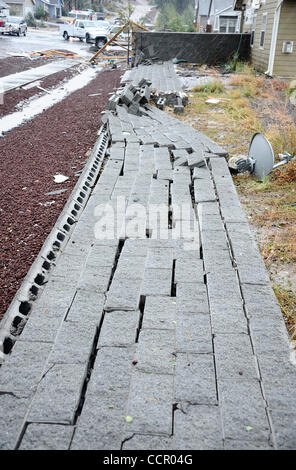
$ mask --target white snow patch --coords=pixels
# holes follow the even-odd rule
[[[14,128],[19,126],[35,117],[39,114],[61,101],[70,94],[84,87],[93,80],[102,69],[101,67],[93,68],[89,67],[82,72],[48,93],[46,95],[31,101],[28,105],[24,106],[22,110],[8,115],[0,119],[0,133],[6,133]]]

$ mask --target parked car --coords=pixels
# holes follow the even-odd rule
[[[105,18],[105,16],[103,12],[96,12],[95,15],[96,19],[99,20],[104,20]]]
[[[100,48],[111,38],[112,34],[111,35],[112,31],[111,25],[107,22],[106,22],[99,20],[100,21],[91,22],[94,24],[89,27],[87,27],[86,34],[85,38],[87,43],[95,43],[98,48]]]
[[[4,33],[11,34],[9,35],[14,34],[18,36],[22,34],[26,37],[27,29],[27,25],[24,19],[20,17],[13,16],[9,16],[6,21],[5,29]]]
[[[60,32],[63,36],[66,41],[71,37],[75,37],[80,39],[82,42],[84,38],[89,43],[94,42],[98,48],[102,47],[109,39],[107,35],[107,29],[103,29],[98,23],[102,22],[86,21],[77,20],[74,24],[63,24],[60,28]]]
[[[6,7],[0,6],[0,33],[3,34],[4,34],[6,25],[7,18],[9,14],[9,10]]]

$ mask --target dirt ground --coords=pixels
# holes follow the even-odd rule
[[[105,70],[87,86],[73,93],[59,103],[44,112],[31,121],[11,131],[0,140],[0,275],[0,317],[4,314],[32,263],[38,254],[46,237],[50,232],[77,180],[75,173],[83,168],[89,151],[95,142],[97,132],[101,124],[101,113],[105,108],[110,93],[119,86],[121,72],[117,70]],[[53,177],[58,172],[70,177],[64,184],[55,184]],[[52,196],[45,194],[58,189],[67,189],[64,193]],[[97,96],[88,96],[95,93],[101,93]]]
[[[204,81],[189,92],[189,104],[180,118],[206,134],[228,150],[230,156],[246,156],[251,138],[255,132],[261,132],[268,138],[273,148],[275,156],[286,151],[296,156],[296,109],[290,104],[287,89],[288,83],[282,80],[268,78],[258,74],[247,64],[239,64],[236,73],[228,73],[224,70],[216,68],[198,67],[183,65],[179,67],[181,74],[196,77],[207,77]],[[233,176],[241,202],[254,233],[273,284],[274,290],[281,307],[291,339],[296,340],[296,163],[295,161],[274,172],[262,182],[256,181],[247,174]],[[213,104],[205,103],[210,97],[222,99],[219,103]]]

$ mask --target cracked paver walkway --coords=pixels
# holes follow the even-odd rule
[[[41,295],[35,302],[25,327],[0,371],[0,449],[122,449],[126,450],[211,449],[296,449],[296,417],[294,401],[296,370],[290,359],[291,350],[281,311],[273,293],[268,275],[240,204],[222,149],[207,137],[154,107],[146,105],[141,117],[129,114],[124,105],[106,114],[109,140],[108,153],[100,156],[101,173],[82,214]],[[131,212],[126,221],[127,232],[123,231],[124,215],[135,206],[139,208],[160,204],[167,209],[167,239],[161,239],[152,220],[144,215],[141,219],[143,238],[132,237]],[[101,239],[97,238],[103,208],[114,209],[120,220],[116,237]],[[174,229],[187,222],[194,230],[173,238]],[[206,166],[195,167],[202,153]],[[104,220],[107,225],[113,218],[109,212]],[[179,210],[182,205],[190,208],[186,213]],[[118,196],[125,199],[122,206],[118,205]]]

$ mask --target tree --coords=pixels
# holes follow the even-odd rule
[[[38,6],[37,7],[35,13],[35,18],[39,19],[43,19],[47,16],[45,11],[42,5]]]
[[[186,32],[195,31],[193,24],[194,16],[194,9],[192,0],[165,0],[162,2],[159,0],[155,0],[161,7],[160,12],[157,18],[156,25],[156,29],[168,29],[172,31],[182,31]]]

